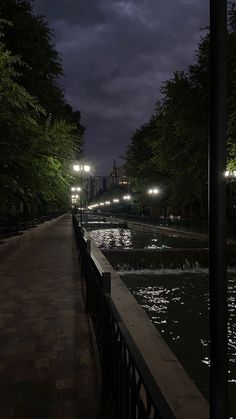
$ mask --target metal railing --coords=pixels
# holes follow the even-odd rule
[[[49,221],[62,215],[66,213],[66,210],[59,210],[61,211],[56,211],[48,213],[42,214],[35,214],[30,218],[22,215],[13,217],[14,216],[0,216],[0,238],[5,238],[16,235],[20,234],[24,231],[35,227],[39,224],[46,222],[44,221]]]
[[[73,216],[73,222],[78,250],[79,250],[79,259],[81,270],[81,274],[86,286],[86,307],[91,317],[93,324],[101,366],[102,376],[102,387],[101,391],[102,401],[102,419],[174,419],[175,416],[168,405],[150,371],[141,353],[120,316],[111,296],[111,273],[103,271],[91,253],[91,242],[84,237],[83,232],[75,216]]]

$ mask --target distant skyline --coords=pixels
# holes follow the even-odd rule
[[[82,117],[81,122],[86,128],[84,153],[86,159],[96,166],[96,175],[107,175],[112,170],[114,158],[119,166],[124,163],[120,156],[124,156],[132,134],[142,124],[147,122],[160,95],[161,84],[171,76],[174,70],[185,70],[193,62],[196,49],[203,31],[209,24],[209,3],[204,0],[77,0],[34,0],[34,13],[44,15],[55,35],[54,41],[57,49],[62,56],[62,62],[65,75],[60,81],[65,90],[67,99],[74,109],[80,110]]]

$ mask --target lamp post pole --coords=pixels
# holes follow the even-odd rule
[[[225,172],[225,176],[228,181],[230,197],[230,211],[229,211],[232,222],[233,222],[234,218],[234,208],[233,193],[232,184],[236,179],[236,170],[228,170]]]
[[[80,223],[82,229],[83,219],[83,213],[82,215],[83,209],[83,174],[86,173],[90,172],[90,166],[86,164],[75,164],[73,167],[74,171],[79,172],[80,172],[80,182],[81,188],[80,205]]]
[[[80,182],[81,188],[80,203],[80,223],[82,229],[83,219],[83,213],[82,215],[83,207],[83,181],[82,172],[81,175]]]
[[[227,419],[228,402],[227,391],[228,372],[227,351],[227,276],[226,253],[226,184],[224,175],[226,164],[226,42],[227,20],[227,0],[210,0],[210,127],[209,150],[209,271],[210,317],[210,419]]]

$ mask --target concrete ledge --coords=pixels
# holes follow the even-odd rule
[[[65,216],[66,214],[63,215],[58,217],[54,219],[49,221],[45,221],[44,223],[40,224],[33,228],[29,230],[27,230],[20,235],[19,235],[12,237],[7,238],[2,240],[3,244],[0,244],[0,261],[5,260],[10,256],[17,250],[21,248],[24,244],[54,224],[58,222],[61,218]]]
[[[162,393],[177,419],[209,419],[209,406],[207,402],[185,371],[156,328],[152,323],[145,312],[135,299],[131,293],[105,257],[92,240],[91,242],[91,256],[100,270],[111,273],[111,297],[118,311],[121,318],[139,349],[144,358],[149,369]],[[85,238],[91,240],[89,234],[85,231]]]
[[[208,240],[208,236],[205,234],[191,231],[187,231],[170,227],[159,226],[151,224],[137,222],[128,220],[120,219],[119,218],[120,223],[122,221],[127,223],[128,227],[129,228],[133,228],[140,231],[157,231],[162,232],[167,234],[172,232],[177,234],[180,236],[184,236],[193,237],[205,240]],[[107,220],[109,219],[108,217]]]
[[[204,240],[208,240],[208,234],[200,233],[192,231],[188,231],[174,228],[170,227],[159,226],[152,224],[142,223],[140,222],[121,219],[116,218],[115,219],[120,221],[118,222],[122,222],[122,221],[127,223],[128,228],[133,228],[140,231],[157,231],[162,232],[167,234],[172,232],[184,237],[185,236],[196,238]],[[229,244],[236,245],[236,240],[231,239],[227,239],[227,244]],[[106,217],[107,221],[108,220],[113,217]]]

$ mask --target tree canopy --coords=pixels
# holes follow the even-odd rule
[[[80,123],[80,112],[72,110],[71,106],[66,102],[63,90],[58,87],[58,78],[63,72],[59,55],[52,43],[52,34],[45,20],[40,16],[34,16],[30,2],[26,1],[3,0],[0,4],[0,76],[0,126],[1,130],[0,149],[0,187],[1,195],[0,214],[16,214],[22,211],[22,207],[32,211],[43,205],[53,204],[59,207],[68,205],[68,190],[72,181],[71,162],[81,154],[84,129]]]
[[[208,108],[209,86],[209,34],[207,33],[200,41],[196,54],[194,64],[190,65],[187,71],[174,72],[172,78],[163,83],[161,90],[162,97],[157,103],[153,114],[148,122],[137,129],[133,135],[126,156],[126,170],[136,190],[140,191],[141,196],[146,193],[146,185],[151,185],[154,181],[156,186],[160,186],[161,192],[158,206],[169,206],[180,209],[195,206],[197,213],[202,216],[206,215],[207,203],[208,141]],[[229,13],[229,22],[227,38],[228,46],[228,136],[227,144],[228,148],[228,167],[236,169],[236,111],[235,96],[236,78],[235,74],[236,58],[236,18],[235,5],[232,4]]]

